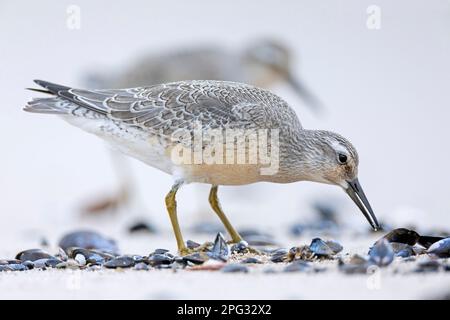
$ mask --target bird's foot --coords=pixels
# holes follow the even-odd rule
[[[196,253],[203,253],[208,252],[213,244],[210,242],[206,242],[196,247],[189,247],[185,246],[182,248],[181,248],[178,250],[180,255],[183,256],[184,256]]]

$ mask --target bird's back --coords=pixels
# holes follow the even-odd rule
[[[43,81],[36,82],[57,97],[51,98],[37,98],[28,103],[25,111],[70,114],[77,116],[87,115],[79,109],[99,114],[109,119],[130,125],[165,136],[172,134],[176,129],[192,129],[194,124],[200,122],[205,129],[211,128],[272,129],[277,128],[281,130],[301,127],[295,112],[284,100],[269,91],[248,85],[234,82],[203,80],[194,80],[127,89],[87,90],[62,86]]]
[[[40,113],[50,113],[62,115],[68,122],[102,138],[123,152],[163,171],[172,174],[182,169],[184,179],[188,181],[205,182],[216,184],[243,184],[255,182],[261,179],[259,172],[262,164],[225,165],[211,166],[204,163],[200,165],[187,165],[176,166],[171,157],[173,149],[180,145],[185,145],[185,136],[177,135],[180,131],[188,134],[188,139],[200,131],[202,136],[211,134],[210,129],[221,130],[221,135],[228,135],[231,128],[240,134],[261,129],[279,130],[280,142],[287,141],[302,128],[294,111],[284,100],[266,90],[240,83],[204,80],[186,81],[128,89],[90,90],[75,89],[39,80],[35,81],[54,96],[49,98],[35,98],[26,105],[25,111]],[[242,149],[235,145],[237,155],[240,151],[247,158],[251,147],[244,142],[246,146]],[[202,141],[202,149],[212,142],[206,142]]]

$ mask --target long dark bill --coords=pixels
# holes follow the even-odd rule
[[[347,182],[349,186],[346,190],[347,193],[363,213],[367,220],[375,231],[381,229],[376,217],[369,203],[359,182],[357,178]]]

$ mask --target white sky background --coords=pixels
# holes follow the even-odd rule
[[[1,217],[0,232],[32,228],[54,223],[66,229],[76,207],[90,195],[114,189],[116,179],[107,150],[102,141],[52,116],[28,114],[20,110],[32,93],[24,90],[36,78],[68,85],[79,85],[82,74],[94,68],[125,65],[141,54],[212,43],[238,50],[255,38],[273,36],[287,42],[297,54],[296,73],[316,92],[327,107],[327,114],[319,118],[311,114],[288,88],[280,87],[273,89],[293,105],[305,127],[334,130],[349,138],[358,149],[360,156],[360,180],[378,216],[400,223],[450,227],[449,165],[450,67],[450,1],[189,1],[178,1],[176,5],[168,6],[169,1],[4,1],[0,2],[0,85],[1,89],[0,128],[0,211]],[[309,214],[308,203],[319,197],[336,199],[347,211],[344,216],[360,227],[367,227],[366,221],[342,191],[336,187],[307,183],[221,188],[222,202],[231,220],[239,225],[281,226]],[[171,186],[171,176],[133,161],[133,170],[139,181],[140,195],[154,220],[166,229],[170,228],[164,205],[164,196]],[[190,185],[180,191],[179,202],[180,221],[186,226],[194,216],[200,202],[207,203],[207,190],[202,194]],[[373,31],[366,27],[366,7],[376,3],[381,9],[381,30]],[[69,30],[66,26],[66,7],[76,3],[81,9],[81,30]],[[397,209],[406,207],[415,208],[406,218]]]

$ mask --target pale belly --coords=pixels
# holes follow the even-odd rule
[[[260,165],[244,164],[192,164],[178,163],[173,160],[172,153],[174,145],[138,128],[135,128],[125,124],[119,124],[105,118],[91,119],[69,116],[63,116],[64,119],[71,124],[98,136],[107,142],[112,148],[141,161],[150,166],[172,175],[175,180],[182,180],[187,183],[193,182],[220,185],[242,185],[249,184],[261,181],[268,181],[261,174]]]

